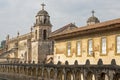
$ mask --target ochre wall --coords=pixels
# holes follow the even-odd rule
[[[55,43],[54,50],[54,61],[56,64],[59,60],[60,61],[64,64],[64,63],[66,60],[70,63],[68,64],[74,64],[74,61],[77,60],[79,64],[85,64],[86,60],[89,59],[91,64],[97,64],[97,63],[100,58],[102,59],[104,64],[111,64],[111,60],[114,59],[115,59],[117,64],[120,65],[119,60],[120,62],[120,55],[116,55],[116,36],[119,35],[120,35],[119,31],[118,33],[114,33],[110,34],[112,33],[108,34],[110,33],[95,35],[97,34],[85,36],[81,37],[80,36],[76,38],[66,39],[61,40],[57,40]],[[107,54],[105,55],[101,55],[101,39],[104,37],[106,37],[107,41]],[[88,56],[88,40],[91,39],[93,40],[93,53],[94,55],[92,56]],[[81,43],[81,51],[82,49],[81,54],[82,54],[81,56],[77,56],[76,54],[77,52],[76,45],[77,41],[81,41],[82,45]],[[71,42],[71,56],[67,56],[67,42]]]

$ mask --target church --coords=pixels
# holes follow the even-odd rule
[[[63,62],[67,61],[71,64],[74,64],[74,61],[78,60],[78,63],[83,64],[85,64],[86,60],[91,60],[89,61],[93,64],[97,64],[98,60],[101,59],[102,59],[105,64],[110,64],[111,60],[114,59],[116,60],[116,63],[120,65],[119,61],[120,61],[119,54],[120,56],[120,19],[116,19],[103,22],[99,22],[101,21],[94,15],[94,11],[92,11],[92,15],[90,16],[86,22],[87,23],[86,26],[83,26],[79,27],[72,23],[66,25],[52,32],[52,25],[50,20],[50,16],[46,10],[44,8],[45,4],[40,4],[42,5],[42,9],[38,12],[36,16],[36,20],[34,25],[29,33],[22,35],[18,34],[15,38],[10,38],[9,35],[7,36],[5,44],[4,51],[0,56],[0,57],[4,57],[9,61],[17,61],[30,62],[35,61],[35,63],[42,62],[47,62],[53,61],[56,65],[58,61],[62,62],[62,64],[66,64]]]
[[[84,26],[76,26],[75,24],[71,23],[64,26],[52,32],[51,29],[52,29],[52,25],[50,20],[50,16],[46,10],[44,8],[45,4],[42,4],[42,9],[38,12],[36,16],[36,20],[34,25],[29,33],[22,35],[18,34],[15,38],[10,38],[9,34],[5,40],[2,44],[3,48],[0,48],[0,59],[5,59],[0,61],[3,61],[0,65],[0,76],[9,78],[12,80],[64,80],[120,80],[120,18],[103,22],[102,22],[94,15],[94,11],[92,11],[92,15],[90,16],[86,22],[87,24]]]
[[[39,61],[45,61],[47,56],[47,55],[51,55],[53,53],[52,46],[53,48],[53,44],[52,40],[49,40],[48,38],[51,33],[52,25],[50,21],[50,17],[47,11],[45,10],[44,9],[45,4],[40,4],[42,5],[42,9],[39,11],[35,17],[36,17],[36,20],[34,26],[32,27],[30,32],[26,34],[22,35],[20,35],[19,31],[18,34],[16,37],[12,38],[10,38],[9,34],[6,39],[5,47],[3,48],[5,48],[2,54],[1,55],[1,59],[2,57],[7,58],[8,61],[23,61],[28,62],[35,61],[37,63]]]

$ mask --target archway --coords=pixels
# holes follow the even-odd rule
[[[78,70],[75,74],[75,80],[81,80],[81,72],[79,71]]]
[[[28,69],[28,75],[31,76],[32,74],[31,75],[32,71],[32,68],[30,66]]]
[[[36,68],[33,68],[32,71],[32,75],[35,76],[36,76]]]
[[[64,80],[64,75],[62,70],[58,70],[57,76],[57,80]]]
[[[43,74],[43,78],[46,79],[48,78],[48,73],[47,69],[44,69]]]
[[[108,75],[105,73],[101,73],[100,76],[99,80],[109,80]]]
[[[66,80],[73,80],[73,77],[72,72],[68,71],[66,75]]]
[[[50,79],[54,79],[54,77],[55,73],[53,69],[50,71]]]
[[[86,76],[87,76],[86,79],[87,80],[95,80],[95,76],[92,72],[88,72]]]
[[[116,73],[113,78],[113,80],[120,80],[120,73]]]
[[[41,77],[42,77],[42,69],[40,68],[38,68],[38,76]]]

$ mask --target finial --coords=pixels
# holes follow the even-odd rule
[[[20,32],[19,34],[19,30],[17,34],[18,34],[19,37]]]
[[[31,26],[31,33],[33,29]]]
[[[94,16],[95,11],[93,9],[92,12],[92,16]]]
[[[42,10],[44,10],[44,6],[47,6],[43,3],[40,5],[42,6]]]

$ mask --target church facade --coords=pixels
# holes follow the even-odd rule
[[[9,35],[7,36],[6,41],[4,53],[0,56],[6,58],[10,61],[18,61],[16,60],[20,61],[27,62],[35,61],[37,63],[38,61],[42,61],[46,60],[47,55],[49,55],[53,53],[52,50],[52,44],[53,44],[51,40],[48,40],[48,36],[50,35],[52,27],[50,20],[50,17],[47,11],[45,10],[44,9],[45,4],[42,4],[42,10],[39,11],[36,16],[36,21],[33,27],[32,27],[30,32],[26,34],[22,35],[21,36],[18,31],[18,34],[15,38],[10,39]]]

